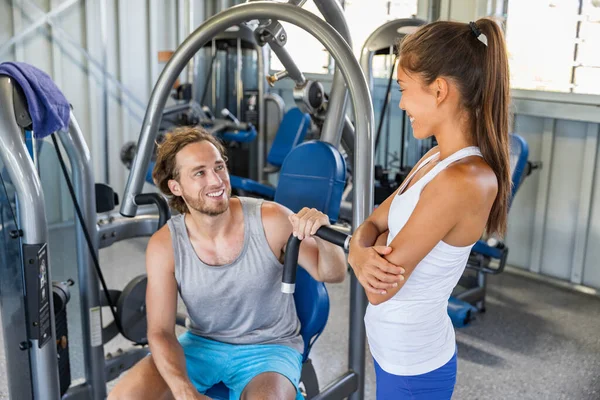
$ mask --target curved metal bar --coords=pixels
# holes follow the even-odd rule
[[[337,148],[341,141],[343,124],[339,122],[344,120],[347,101],[348,93],[343,77],[336,65],[333,77],[333,81],[330,92],[326,118],[324,122],[321,134],[321,140],[329,143]],[[328,23],[335,28],[346,41],[352,49],[352,42],[350,32],[344,16],[344,12],[340,4],[337,0],[315,0],[315,4]]]
[[[233,7],[213,16],[202,25],[180,46],[164,69],[152,93],[143,123],[138,145],[138,149],[125,190],[121,213],[125,216],[134,216],[136,212],[134,197],[139,194],[142,187],[153,144],[162,112],[172,86],[189,59],[214,35],[232,25],[256,18],[272,18],[292,23],[304,29],[320,40],[336,61],[347,82],[353,100],[355,117],[357,124],[357,145],[362,157],[355,162],[356,168],[355,185],[366,185],[373,175],[372,154],[372,139],[373,119],[371,99],[364,76],[347,43],[333,28],[312,13],[292,5],[266,2],[254,2]],[[362,222],[366,213],[370,212],[369,202],[360,198],[355,205],[357,210],[363,209],[355,219],[358,223]],[[370,193],[364,192],[364,199],[370,198]],[[363,164],[367,168],[360,168]]]
[[[102,343],[93,343],[85,338],[98,337],[98,332],[92,332],[95,326],[94,315],[91,311],[100,305],[100,296],[98,280],[94,271],[94,262],[87,245],[83,228],[80,223],[76,223],[77,264],[80,296],[80,306],[82,322],[83,346],[86,382],[92,392],[87,394],[92,399],[100,400],[106,398],[106,378],[104,372],[104,349]],[[87,230],[98,255],[98,235],[95,227],[96,221],[95,180],[91,155],[86,143],[82,132],[73,112],[70,113],[69,131],[63,131],[56,133],[65,149],[71,165],[73,185],[75,189],[77,200],[83,213]]]
[[[25,297],[24,282],[25,271],[23,266],[7,265],[0,268],[1,291],[0,301],[7,357],[9,368],[9,376],[16,381],[9,384],[11,397],[55,400],[60,398],[55,326],[54,313],[50,310],[51,338],[40,347],[41,341],[32,337],[25,325],[28,305]],[[14,186],[17,199],[17,212],[22,236],[20,241],[23,257],[27,245],[40,246],[40,253],[44,250],[47,257],[47,282],[51,281],[52,276],[48,253],[48,233],[44,195],[38,173],[28,152],[15,116],[15,96],[23,95],[17,83],[7,76],[0,75],[0,158]],[[48,306],[53,311],[53,298],[50,294]],[[35,254],[29,262],[34,263]],[[28,355],[30,360],[25,361]]]
[[[266,142],[267,141],[265,99],[266,77],[267,73],[265,60],[269,60],[266,54],[266,48],[256,45],[258,74],[258,96],[257,100],[258,104],[258,129],[257,152],[257,169],[256,173],[258,182],[263,182],[265,178],[264,168],[265,166]]]
[[[313,14],[294,5],[265,2],[253,2],[233,7],[222,12],[207,20],[180,46],[164,69],[152,93],[143,123],[138,145],[138,149],[126,187],[120,212],[125,216],[132,216],[136,214],[135,196],[140,193],[148,165],[161,116],[171,88],[188,61],[210,38],[234,24],[238,24],[248,20],[269,18],[291,23],[314,35],[331,54],[344,77],[352,98],[356,123],[356,137],[354,185],[362,190],[353,190],[353,230],[357,228],[371,212],[373,207],[373,184],[374,168],[373,161],[374,145],[373,128],[374,122],[372,101],[365,77],[349,46],[339,33],[323,20]],[[364,291],[356,278],[351,275],[350,333],[349,348],[350,368],[359,374],[359,388],[350,398],[362,400],[364,387],[365,333],[363,318],[367,303]]]
[[[366,40],[361,51],[360,64],[366,76],[370,91],[373,91],[373,83],[372,60],[374,55],[379,52],[393,47],[396,42],[404,36],[421,26],[426,24],[427,22],[423,20],[414,18],[406,18],[389,21],[377,28]]]

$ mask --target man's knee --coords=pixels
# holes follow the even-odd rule
[[[289,379],[279,373],[271,372],[263,373],[253,378],[243,391],[241,398],[243,400],[294,400],[296,397],[296,389]]]

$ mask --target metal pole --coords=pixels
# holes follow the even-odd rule
[[[264,182],[265,178],[265,174],[264,169],[265,165],[266,145],[267,140],[266,119],[266,104],[265,99],[266,77],[267,73],[265,60],[269,57],[265,54],[267,50],[266,47],[256,46],[258,65],[258,94],[257,98],[258,112],[258,119],[257,160],[257,182]]]
[[[25,326],[28,313],[24,299],[23,279],[26,271],[16,265],[0,266],[2,286],[1,301],[3,323],[9,321],[11,327],[3,326],[8,335],[4,338],[7,349],[7,360],[12,363],[6,367],[12,378],[16,378],[17,382],[9,382],[13,398],[26,399],[30,398],[56,400],[60,398],[55,326],[53,308],[53,296],[48,292],[50,336],[40,349],[41,341],[33,338],[30,332],[41,331],[40,327],[31,327],[29,331]],[[27,245],[38,246],[48,254],[48,233],[44,195],[39,177],[23,140],[21,130],[15,119],[15,106],[14,99],[17,85],[10,77],[0,76],[0,148],[0,157],[14,186],[18,201],[17,212],[22,232],[21,242],[23,254]],[[50,257],[46,257],[47,284],[51,281]],[[29,366],[25,360],[29,354]],[[30,387],[23,387],[26,382]],[[5,282],[8,278],[13,282]],[[11,291],[5,292],[6,287]]]
[[[103,73],[102,78],[103,96],[102,100],[103,120],[103,133],[104,155],[104,181],[106,184],[110,184],[110,146],[108,120],[108,84],[106,74],[108,67],[107,43],[108,39],[108,28],[106,4],[106,0],[100,0],[99,4],[100,8],[100,16],[102,52],[102,69]]]
[[[90,386],[92,392],[91,399],[100,400],[106,398],[106,385],[104,352],[102,338],[102,330],[99,286],[94,269],[93,259],[89,251],[81,223],[77,223],[76,234],[76,241],[79,289],[80,293],[80,305],[82,320],[83,350],[86,379],[86,384]],[[91,154],[87,146],[81,129],[72,111],[70,117],[69,131],[63,131],[58,133],[59,138],[66,151],[71,167],[73,184],[79,205],[83,213],[84,219],[96,253],[99,246],[96,225],[97,220],[95,192],[95,181]]]
[[[327,116],[324,122],[321,134],[321,140],[338,147],[341,139],[343,125],[339,122],[344,120],[347,101],[347,89],[342,75],[336,66],[333,78],[327,109]],[[337,0],[314,0],[315,4],[327,22],[335,28],[352,48],[352,42],[350,33],[344,16],[344,12]]]
[[[186,3],[188,18],[187,17],[186,36],[188,36],[193,32],[194,28],[194,0],[187,0]],[[192,85],[192,93],[194,93],[194,78],[195,72],[194,74],[195,64],[195,57],[192,57],[188,64],[187,84],[188,83]]]
[[[236,98],[237,114],[237,118],[241,118],[242,112],[243,89],[242,72],[242,57],[241,40],[242,39],[238,38],[236,44],[236,90]]]

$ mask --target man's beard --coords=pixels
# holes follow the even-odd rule
[[[217,203],[207,201],[204,195],[193,196],[189,196],[185,193],[181,194],[187,204],[188,208],[192,209],[202,214],[212,217],[217,216],[223,213],[228,209],[229,205],[229,200],[231,196],[231,188],[227,187],[225,190],[225,196],[222,200]]]

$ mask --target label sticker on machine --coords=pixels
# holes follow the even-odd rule
[[[30,339],[34,340],[38,340],[38,347],[41,348],[50,340],[52,335],[51,324],[50,295],[52,295],[49,283],[48,258],[47,243],[40,245],[31,245],[27,244],[23,245],[23,258],[26,283],[26,300],[28,311],[28,328]]]
[[[91,346],[94,347],[100,346],[103,344],[102,339],[102,334],[101,311],[101,307],[91,307],[90,310],[90,336]]]

